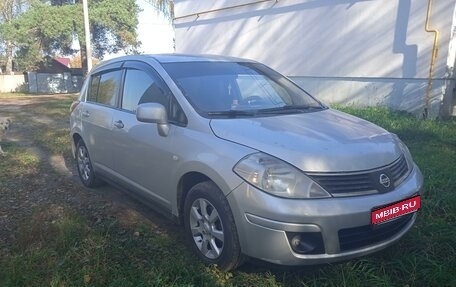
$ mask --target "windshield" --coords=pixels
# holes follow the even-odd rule
[[[206,117],[241,116],[241,117],[282,113],[298,113],[324,108],[319,102],[286,78],[269,68],[261,64],[255,63],[231,62],[179,62],[177,63],[166,63],[162,65],[197,112]]]

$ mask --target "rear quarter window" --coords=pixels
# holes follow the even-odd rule
[[[100,79],[100,75],[99,75],[91,77],[91,80],[88,97],[87,100],[92,102],[96,102],[97,100],[97,96]]]

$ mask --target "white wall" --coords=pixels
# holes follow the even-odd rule
[[[0,75],[0,91],[1,93],[14,92],[21,91],[22,88],[25,83],[25,80],[24,75],[20,74],[22,75]]]
[[[267,64],[284,74],[292,77],[301,85],[324,101],[362,105],[385,104],[398,109],[404,109],[421,114],[424,104],[434,35],[424,31],[428,0],[282,0],[265,2],[228,10],[181,18],[186,15],[219,8],[252,2],[248,0],[175,0],[175,12],[176,52],[220,54],[254,59]],[[433,104],[430,111],[433,116],[438,115],[445,88],[445,80],[448,76],[448,49],[451,37],[456,0],[436,0],[433,5],[430,26],[439,30],[440,36],[438,57],[436,62],[432,92]]]

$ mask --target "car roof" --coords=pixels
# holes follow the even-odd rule
[[[122,56],[101,62],[99,66],[115,63],[121,61],[135,60],[139,60],[147,62],[149,59],[153,59],[161,63],[187,62],[256,62],[251,60],[233,57],[217,55],[209,55],[187,54],[182,54],[175,53],[171,54],[152,54],[132,55]]]
[[[225,56],[218,55],[200,54],[185,54],[173,53],[171,54],[150,54],[132,55],[122,56],[100,62],[95,68],[91,70],[91,74],[96,73],[105,68],[106,66],[117,63],[130,60],[131,61],[142,61],[148,63],[151,59],[163,64],[166,63],[197,62],[255,62],[255,61],[247,59]]]
[[[184,62],[191,62],[208,61],[231,62],[254,62],[251,60],[245,59],[227,56],[215,55],[209,55],[187,54],[179,54],[175,53],[173,54],[167,54],[149,55],[159,62],[161,63]]]

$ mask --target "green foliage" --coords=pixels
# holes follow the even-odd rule
[[[69,55],[76,53],[71,48],[74,36],[79,39],[81,47],[86,46],[82,42],[85,38],[83,22],[83,11],[81,3],[63,5],[69,1],[53,1],[56,5],[51,5],[40,2],[34,2],[28,10],[11,21],[0,26],[0,33],[4,40],[9,40],[14,43],[18,50],[17,56],[22,69],[29,69],[35,67],[40,60],[46,55],[65,54]],[[135,0],[91,0],[89,4],[89,17],[91,26],[93,53],[95,57],[103,58],[104,54],[116,52],[123,50],[128,53],[135,52],[138,45],[136,30],[138,19],[139,7],[135,4]]]
[[[13,68],[13,43],[8,37],[5,33],[6,26],[9,26],[14,19],[25,9],[30,5],[30,2],[37,1],[39,0],[2,0],[0,3],[0,47],[5,58],[3,63],[6,67],[5,73],[11,73]]]
[[[134,0],[94,0],[89,2],[89,16],[92,26],[91,30],[92,32],[93,52],[95,57],[102,58],[105,52],[114,53],[122,50],[128,53],[136,52],[139,43],[137,40],[136,28],[138,23],[138,17],[139,9]]]
[[[40,49],[39,43],[35,42],[19,47],[16,53],[16,62],[19,69],[19,70],[30,71],[34,70],[39,67],[39,63],[42,59],[42,53]]]
[[[144,0],[150,3],[156,7],[158,11],[160,11],[164,13],[164,15],[170,19],[173,19],[174,17],[174,1],[172,0]]]

